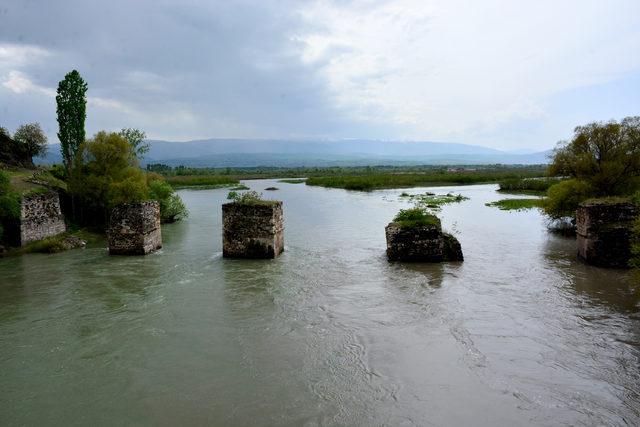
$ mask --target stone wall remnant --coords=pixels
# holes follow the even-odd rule
[[[578,257],[589,264],[602,267],[627,268],[631,254],[630,249],[630,239],[634,221],[640,212],[633,203],[624,201],[608,201],[604,199],[581,203],[576,212],[576,224]]]
[[[283,205],[281,201],[260,201],[262,202],[249,204],[233,202],[222,205],[223,236],[223,256],[229,258],[276,258],[284,249],[284,234]]]
[[[392,222],[385,227],[387,246],[387,257],[391,261],[432,262],[455,261],[463,261],[463,256],[460,243],[453,235],[442,232],[441,228],[439,224],[426,225],[413,227],[403,227],[397,222]]]
[[[21,213],[19,223],[19,244],[24,247],[29,243],[66,232],[66,227],[63,215],[61,211],[59,194],[53,190],[45,193],[27,195],[22,198],[21,205]]]
[[[154,251],[162,247],[162,242],[160,220],[160,209],[158,201],[144,201],[146,202],[129,203],[116,206],[111,213],[107,235],[109,246],[109,253],[112,255],[144,255]]]

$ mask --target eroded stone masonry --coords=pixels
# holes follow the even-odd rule
[[[284,249],[284,235],[283,206],[281,201],[270,201],[266,203],[253,204],[227,203],[222,205],[223,235],[223,256],[230,258],[276,258]]]
[[[463,256],[461,246],[457,239],[450,234],[442,232],[440,225],[433,225],[405,228],[401,227],[399,223],[392,222],[385,228],[387,245],[387,256],[390,261],[432,262],[455,261],[463,261]]]
[[[57,192],[53,191],[41,194],[28,195],[23,197],[21,203],[21,213],[19,225],[19,233],[20,245],[24,246],[32,242],[36,241],[65,232],[66,228],[64,217],[61,211],[59,196]]]
[[[160,209],[158,201],[148,201],[144,202],[124,204],[115,207],[112,211],[107,234],[109,246],[109,253],[113,255],[145,255],[162,247],[162,242],[160,220]]]
[[[640,212],[634,204],[627,202],[608,203],[599,201],[581,204],[576,211],[576,217],[578,257],[590,264],[603,267],[610,267],[627,268],[631,254],[630,249],[630,240],[633,223]]]

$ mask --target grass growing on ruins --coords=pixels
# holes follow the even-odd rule
[[[425,209],[418,207],[402,210],[394,217],[394,222],[398,223],[401,228],[431,227],[435,226],[439,228],[441,225],[440,219],[434,215],[429,213]]]
[[[263,199],[261,194],[255,191],[248,191],[243,193],[239,193],[235,191],[230,191],[227,196],[227,199],[231,200],[233,203],[245,205],[273,205],[278,202],[274,200]]]
[[[540,208],[542,205],[542,199],[533,199],[505,199],[493,202],[488,203],[484,204],[489,207],[496,207],[501,210],[514,211],[520,211],[535,208]]]

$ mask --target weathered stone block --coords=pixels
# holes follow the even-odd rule
[[[231,258],[276,258],[284,249],[284,235],[283,206],[281,201],[269,201],[269,202],[253,204],[227,203],[222,205],[223,235],[223,256]]]
[[[145,202],[125,204],[117,206],[112,210],[107,234],[109,246],[109,253],[113,255],[144,255],[161,248],[162,244],[160,220],[160,208],[157,201],[149,201]]]
[[[596,202],[582,203],[576,211],[576,224],[578,257],[588,263],[596,266],[626,268],[630,258],[630,239],[633,223],[640,212],[634,204],[627,202]]]
[[[463,261],[463,256],[461,246],[457,239],[453,236],[447,233],[442,232],[438,225],[434,225],[406,228],[401,227],[398,223],[392,222],[385,228],[387,245],[387,256],[390,261],[442,262],[445,261]]]
[[[19,223],[20,241],[20,245],[24,246],[32,242],[36,241],[65,232],[66,228],[63,215],[61,211],[59,196],[57,192],[52,191],[47,193],[24,196],[21,202],[21,214]]]

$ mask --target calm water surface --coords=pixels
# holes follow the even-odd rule
[[[0,412],[3,425],[343,425],[347,426],[400,425],[640,425],[640,289],[629,272],[591,268],[575,261],[575,241],[548,234],[538,211],[512,213],[483,206],[485,202],[500,199],[493,185],[435,188],[438,193],[455,190],[471,198],[466,202],[445,207],[441,215],[445,228],[459,234],[466,261],[439,265],[389,264],[385,257],[384,226],[405,203],[397,197],[402,190],[361,193],[265,181],[246,182],[257,191],[275,184],[281,190],[264,194],[284,200],[286,253],[274,261],[224,260],[221,256],[221,207],[228,190],[180,191],[191,213],[188,221],[163,227],[164,250],[146,257],[109,257],[104,243],[86,249],[53,255],[32,255],[0,260]]]

